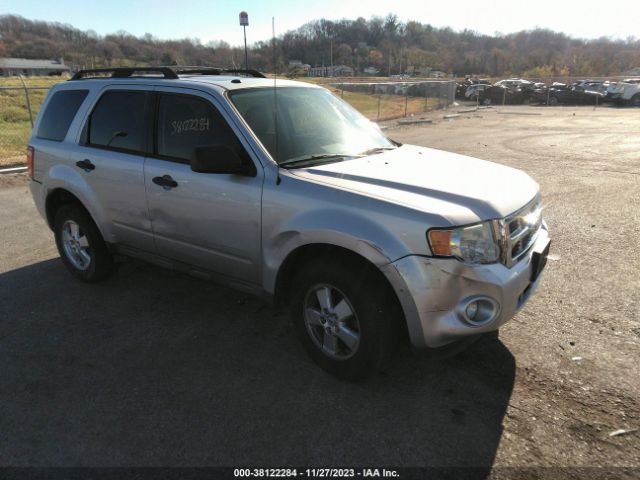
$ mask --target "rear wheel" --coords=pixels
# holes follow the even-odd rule
[[[551,96],[548,100],[548,105],[553,106],[555,106],[559,104],[557,97]]]
[[[68,204],[59,208],[55,215],[54,226],[54,231],[57,248],[64,264],[73,275],[86,282],[97,282],[109,276],[113,269],[113,259],[97,227],[87,212],[77,204]]]
[[[392,292],[372,268],[355,262],[338,262],[334,260],[319,259],[306,264],[294,278],[290,313],[297,335],[310,356],[321,368],[338,377],[352,380],[364,378],[378,369],[389,357],[398,336],[398,311]]]
[[[640,107],[640,94],[637,94],[633,96],[630,101],[630,105],[634,107]]]

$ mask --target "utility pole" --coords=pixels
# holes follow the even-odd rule
[[[329,51],[331,63],[331,75],[333,78],[333,37],[329,37],[330,42],[330,46]]]
[[[240,26],[243,26],[244,38],[245,60],[245,69],[248,70],[248,53],[247,49],[246,30],[246,26],[248,26],[249,25],[248,16],[247,12],[243,11],[239,13]]]

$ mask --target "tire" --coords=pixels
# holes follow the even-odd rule
[[[59,208],[55,215],[54,224],[54,234],[57,247],[62,260],[67,269],[77,278],[86,282],[97,282],[106,278],[112,273],[114,265],[113,259],[96,225],[87,212],[80,206],[76,204],[66,204]]]
[[[488,106],[492,104],[491,99],[487,98],[486,98],[484,99],[483,99],[481,103],[483,104],[481,105]]]
[[[558,97],[550,96],[548,100],[548,105],[551,106],[557,106],[559,102],[557,98]]]
[[[321,258],[313,260],[302,267],[294,277],[290,306],[290,313],[296,334],[310,357],[324,370],[341,379],[356,380],[365,378],[379,369],[390,357],[400,332],[400,311],[392,291],[373,269],[358,262]]]
[[[633,107],[640,107],[640,94],[637,94],[633,96],[630,101],[630,105]]]

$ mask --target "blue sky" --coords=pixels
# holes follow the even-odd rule
[[[242,30],[238,23],[238,13],[245,9],[249,14],[250,25],[247,29],[248,42],[268,39],[271,35],[271,18],[276,17],[276,35],[295,28],[311,20],[322,18],[332,19],[383,16],[390,12],[396,13],[401,20],[415,20],[441,27],[449,26],[456,30],[467,28],[489,34],[497,32],[507,33],[539,26],[567,33],[575,37],[592,38],[603,36],[622,38],[640,34],[640,8],[636,0],[618,0],[612,3],[562,0],[538,0],[534,1],[502,0],[485,1],[473,0],[436,1],[372,0],[288,0],[272,1],[242,0],[238,1],[194,0],[112,0],[106,1],[52,0],[0,0],[0,14],[11,13],[34,19],[67,23],[83,30],[93,30],[102,35],[123,29],[139,37],[147,32],[161,39],[180,38],[198,38],[204,43],[210,40],[224,40],[234,46],[242,43]]]

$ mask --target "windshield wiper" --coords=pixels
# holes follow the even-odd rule
[[[371,155],[378,153],[382,153],[383,151],[394,150],[398,148],[397,146],[392,146],[394,147],[376,147],[365,151],[360,154],[364,156]]]
[[[357,155],[341,153],[342,154],[330,154],[317,154],[309,155],[301,157],[292,158],[279,163],[279,167],[290,168],[296,166],[301,166],[301,164],[312,163],[317,163],[314,161],[321,160],[326,160],[322,163],[330,163],[329,160],[333,160],[336,162],[343,161],[347,157],[351,157],[349,158],[364,156],[362,155]]]

